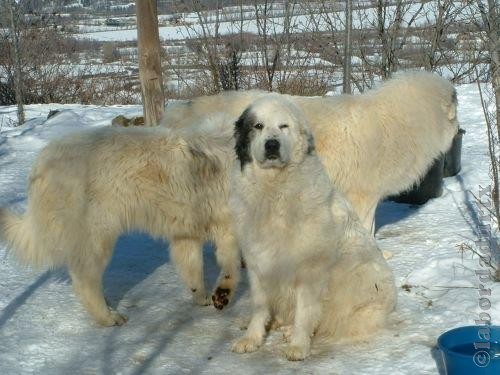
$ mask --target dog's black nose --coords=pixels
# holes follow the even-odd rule
[[[266,156],[269,157],[275,156],[275,157],[279,155],[280,144],[278,140],[274,139],[270,139],[265,142],[265,146]]]

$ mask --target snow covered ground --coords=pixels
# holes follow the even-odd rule
[[[285,360],[282,351],[284,347],[280,333],[272,332],[262,349],[253,354],[243,355],[230,353],[230,343],[240,335],[250,313],[249,292],[245,274],[234,305],[222,313],[211,307],[194,306],[169,260],[167,244],[139,233],[123,236],[117,244],[114,256],[105,276],[105,293],[111,305],[129,316],[129,322],[123,327],[101,328],[92,322],[75,298],[65,271],[50,272],[36,271],[22,268],[6,256],[5,248],[0,246],[0,373],[5,374],[141,374],[221,373],[262,374],[266,373],[355,374],[436,374],[440,366],[439,352],[434,348],[436,338],[441,332],[454,327],[473,324],[480,311],[477,270],[481,270],[477,257],[458,251],[457,244],[473,242],[478,223],[471,191],[477,195],[480,187],[488,184],[488,160],[485,129],[477,89],[474,85],[459,86],[459,114],[462,126],[466,131],[462,155],[463,169],[458,176],[445,179],[443,196],[419,208],[390,202],[383,203],[377,213],[377,239],[381,248],[394,254],[389,263],[394,271],[399,293],[394,325],[368,342],[352,346],[339,346],[329,353],[314,356],[304,362],[292,363]],[[142,110],[137,106],[104,107],[54,104],[28,106],[29,121],[17,129],[9,126],[15,115],[15,107],[0,107],[0,206],[11,205],[21,210],[26,204],[26,177],[37,152],[52,138],[84,128],[109,125],[112,118],[120,113],[131,117]],[[489,312],[495,324],[500,316],[500,285],[486,284],[492,289]],[[208,283],[213,285],[217,272],[213,252],[207,247],[205,254]],[[46,116],[51,108],[63,111],[47,121]]]

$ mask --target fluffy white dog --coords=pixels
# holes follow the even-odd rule
[[[396,294],[392,273],[369,233],[364,230],[342,195],[334,189],[328,176],[315,152],[313,137],[300,110],[288,100],[278,95],[269,95],[257,100],[246,109],[235,125],[236,152],[239,162],[234,166],[230,202],[236,220],[237,236],[246,261],[251,287],[253,314],[245,336],[233,344],[232,350],[239,353],[255,351],[263,343],[267,325],[271,320],[278,325],[292,325],[289,345],[286,350],[288,360],[301,360],[309,355],[313,334],[331,341],[358,340],[371,334],[384,325],[395,304]]]
[[[449,82],[433,74],[422,72],[399,74],[376,89],[360,95],[344,95],[333,97],[287,97],[303,111],[310,124],[316,143],[317,152],[335,186],[346,196],[365,227],[370,230],[374,230],[374,216],[378,202],[386,197],[403,191],[424,175],[435,159],[448,150],[458,129],[456,110],[457,103],[455,90]],[[180,127],[189,125],[214,113],[224,112],[235,120],[252,101],[268,94],[260,91],[223,93],[219,95],[196,98],[185,103],[175,104],[167,107],[163,123],[166,127]]]
[[[171,256],[185,282],[191,290],[196,303],[207,306],[210,302],[204,287],[202,246],[205,241],[213,240],[217,247],[216,255],[221,271],[212,299],[217,308],[225,307],[232,295],[239,277],[240,258],[228,205],[228,192],[229,172],[234,159],[232,145],[232,130],[227,126],[220,129],[223,119],[206,119],[207,124],[179,130],[175,132],[165,128],[147,129],[104,128],[75,134],[52,142],[41,151],[30,175],[27,212],[22,216],[0,209],[0,236],[20,260],[30,265],[53,267],[64,266],[68,267],[76,294],[92,317],[100,324],[106,326],[124,324],[126,317],[110,309],[105,302],[102,289],[102,276],[110,258],[118,236],[124,232],[138,230],[170,240]]]

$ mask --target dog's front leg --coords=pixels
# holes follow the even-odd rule
[[[304,359],[310,354],[311,338],[318,322],[320,318],[321,310],[321,284],[309,277],[307,280],[303,280],[298,283],[296,295],[295,318],[294,317],[293,330],[290,339],[290,343],[285,352],[287,359],[295,361]]]
[[[250,280],[253,309],[253,314],[245,335],[232,344],[232,351],[239,353],[254,352],[262,345],[266,331],[265,327],[270,318],[270,314],[267,296],[260,280],[256,274],[249,269],[248,271]]]
[[[236,287],[239,281],[241,264],[240,261],[241,258],[237,240],[227,227],[226,229],[215,234],[215,241],[217,249],[216,254],[217,262],[221,269],[212,297],[213,304],[217,309],[221,310],[230,302],[234,295]]]

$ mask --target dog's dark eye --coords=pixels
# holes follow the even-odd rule
[[[279,126],[280,129],[284,129],[289,127],[288,124],[283,124]]]
[[[262,130],[264,127],[262,123],[258,123],[254,125],[254,128],[260,130]]]

